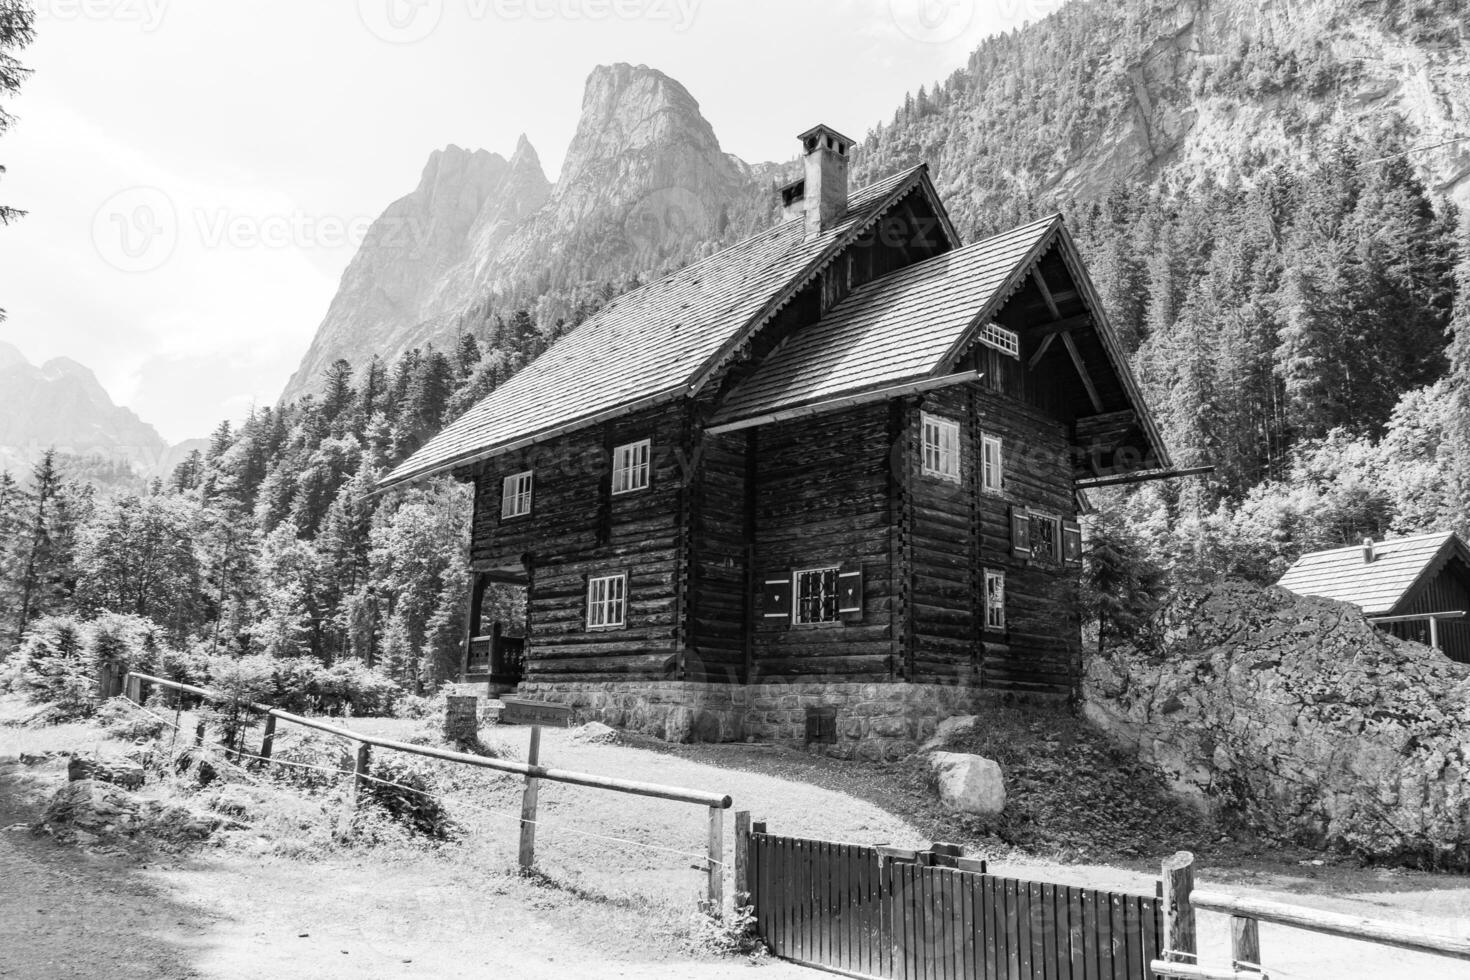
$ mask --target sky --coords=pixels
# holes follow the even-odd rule
[[[132,408],[171,442],[206,435],[221,418],[240,419],[253,405],[274,403],[307,346],[366,227],[390,202],[412,191],[431,151],[451,143],[509,154],[525,132],[554,180],[576,125],[585,79],[595,65],[622,61],[660,69],[688,87],[726,150],[752,162],[794,158],[797,134],[819,120],[857,138],[893,113],[905,93],[951,74],[986,35],[1040,19],[1062,0],[191,0],[37,0],[37,41],[19,56],[34,73],[8,107],[19,120],[0,140],[0,201],[31,213],[0,231],[0,340],[14,344],[34,363],[65,355],[91,367],[116,401]]]

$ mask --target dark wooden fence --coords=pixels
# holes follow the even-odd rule
[[[903,980],[958,980],[962,978],[1062,980],[1154,980],[1151,964],[1161,953],[1162,909],[1158,898],[1006,878],[986,873],[983,862],[940,855],[768,835],[758,823],[748,839],[748,887],[759,933],[777,957],[857,977]]]

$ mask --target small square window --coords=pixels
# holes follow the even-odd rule
[[[796,571],[793,577],[793,588],[796,600],[793,604],[793,622],[798,625],[834,622],[839,621],[839,593],[838,589],[839,567],[832,567]]]
[[[923,429],[923,474],[956,483],[960,482],[960,457],[959,426],[957,422],[925,413],[922,417]]]
[[[627,575],[623,573],[590,578],[588,583],[587,620],[587,629],[616,629],[626,627],[627,597]]]
[[[533,471],[526,471],[505,477],[503,482],[501,518],[506,519],[529,515],[532,508],[533,486]]]
[[[1019,336],[1016,332],[1003,327],[991,321],[982,327],[979,339],[982,343],[1014,358],[1019,359]]]
[[[985,492],[1000,493],[1003,488],[1003,466],[1002,441],[1000,437],[986,434],[982,436],[982,488]]]
[[[988,570],[984,574],[985,628],[991,630],[1005,630],[1005,572]]]
[[[1031,556],[1033,560],[1060,562],[1062,555],[1062,539],[1060,518],[1046,514],[1030,513],[1030,540]]]
[[[613,452],[612,494],[622,494],[647,489],[650,484],[650,440],[643,441],[618,446]]]

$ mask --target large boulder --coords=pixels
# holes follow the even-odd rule
[[[1084,669],[1083,710],[1088,719],[1163,771],[1176,789],[1221,818],[1278,839],[1377,859],[1470,868],[1470,667],[1450,661],[1443,654],[1376,630],[1355,606],[1233,582],[1179,595],[1161,614],[1151,646],[1109,649],[1089,657]]]
[[[946,752],[934,752],[926,758],[936,777],[941,803],[949,809],[982,816],[995,816],[1003,812],[1006,802],[1006,795],[1001,767],[993,760],[977,755]]]

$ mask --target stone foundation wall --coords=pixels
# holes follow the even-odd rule
[[[932,734],[940,721],[953,715],[981,713],[995,696],[971,686],[912,683],[859,683],[787,682],[737,685],[650,680],[646,682],[545,682],[521,684],[516,695],[571,705],[576,723],[599,721],[607,725],[676,742],[753,740],[799,745],[806,744],[806,724],[809,708],[834,708],[836,742],[812,746],[834,757],[874,761],[906,757]]]

